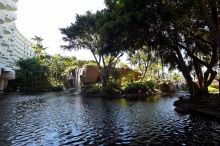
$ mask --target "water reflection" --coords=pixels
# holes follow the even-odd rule
[[[81,145],[79,144],[87,145],[118,144],[143,145],[147,144],[152,145],[160,144],[169,145],[218,145],[220,137],[220,125],[216,121],[206,118],[198,116],[181,115],[173,111],[173,103],[176,99],[174,96],[173,98],[167,97],[155,96],[142,100],[137,101],[124,99],[125,98],[118,99],[86,98],[78,96],[74,96],[74,97],[49,93],[48,94],[34,95],[25,95],[13,94],[9,95],[0,101],[0,145],[15,145],[13,146],[22,145]]]
[[[147,103],[153,103],[157,102],[161,99],[161,95],[157,95],[155,96],[151,96],[146,99]]]

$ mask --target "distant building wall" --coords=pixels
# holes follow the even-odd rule
[[[17,61],[21,58],[25,59],[30,58],[34,56],[34,51],[32,47],[31,46],[31,42],[27,39],[17,30],[15,21],[17,18],[16,13],[18,0],[0,0],[0,91],[4,90],[7,86],[8,80],[14,79],[15,77],[15,69],[17,69]]]

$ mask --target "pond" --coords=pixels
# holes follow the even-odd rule
[[[36,146],[40,145],[47,146],[70,145],[147,145],[207,145],[220,145],[220,123],[213,119],[195,115],[182,115],[175,112],[173,104],[178,95],[171,95],[164,97],[159,95],[140,100],[130,100],[122,98],[118,99],[106,99],[90,97],[82,97],[78,95],[71,96],[60,93],[47,93],[35,95],[27,95],[15,93],[1,95],[0,104],[0,145],[5,146],[9,145],[16,146],[25,145]]]

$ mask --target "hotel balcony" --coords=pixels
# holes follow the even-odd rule
[[[9,54],[9,56],[12,52],[12,49],[10,48],[8,48],[7,51]]]
[[[11,31],[15,31],[16,29],[16,24],[14,23],[13,22],[10,26]]]
[[[14,1],[8,0],[6,2],[6,9],[12,11],[16,11],[17,9],[17,5]]]
[[[15,13],[10,14],[12,15],[12,19],[14,22],[17,18],[17,14]]]
[[[9,40],[6,38],[2,38],[1,41],[1,45],[5,47],[9,47]]]
[[[16,20],[17,18],[17,16],[15,12],[11,11],[5,11],[5,21],[7,22],[11,22]]]
[[[0,24],[4,24],[5,22],[5,17],[4,12],[3,14],[1,10],[0,12]]]
[[[8,22],[12,22],[13,20],[11,13],[7,12],[9,13],[5,13],[5,21]]]
[[[13,71],[12,68],[8,67],[5,67],[3,70],[3,71],[8,72],[12,72]]]
[[[15,40],[15,37],[12,35],[13,36],[9,37],[9,41],[12,42],[16,41]]]
[[[12,32],[11,33],[11,28],[9,27],[4,26],[2,27],[3,29],[3,33],[6,34],[11,34]]]
[[[6,8],[6,4],[5,0],[0,0],[0,9],[5,9]]]
[[[4,38],[3,37],[3,31],[1,27],[0,28],[0,39]]]
[[[3,56],[1,57],[5,60],[4,61],[2,61],[6,63],[9,57],[9,55],[5,53],[1,55]]]
[[[3,59],[1,56],[3,54],[0,54],[0,65],[0,69],[2,69],[6,67],[7,60]]]

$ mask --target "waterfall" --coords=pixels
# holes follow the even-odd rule
[[[74,80],[75,89],[76,91],[80,91],[81,89],[81,85],[80,76],[81,76],[83,72],[83,68],[78,68],[80,69],[76,69],[75,74],[75,82]]]

